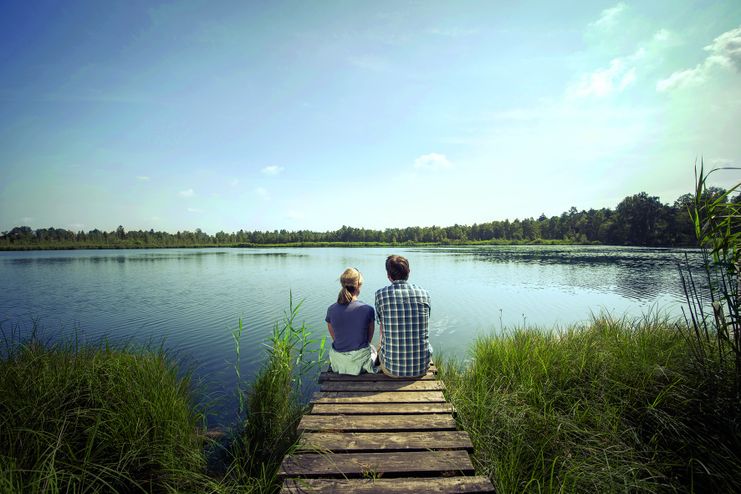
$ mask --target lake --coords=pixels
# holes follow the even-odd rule
[[[303,301],[298,319],[320,336],[326,335],[326,308],[337,299],[339,274],[347,267],[357,267],[366,279],[359,299],[372,304],[375,291],[388,283],[384,267],[385,257],[393,252],[408,257],[411,269],[410,281],[427,289],[431,295],[430,339],[435,350],[465,358],[467,350],[477,335],[500,331],[502,327],[529,325],[553,327],[588,321],[591,314],[608,311],[615,316],[639,316],[655,309],[679,317],[684,299],[677,266],[686,254],[696,261],[698,252],[689,250],[583,246],[467,246],[431,248],[314,248],[111,250],[0,252],[0,320],[6,330],[11,327],[30,328],[34,321],[49,336],[76,333],[88,341],[104,337],[115,341],[160,342],[196,367],[196,376],[205,380],[208,395],[224,397],[214,413],[221,420],[234,412],[235,354],[232,333],[241,317],[245,328],[241,344],[241,372],[249,381],[264,358],[264,342],[275,324],[288,309],[290,293],[296,302]]]

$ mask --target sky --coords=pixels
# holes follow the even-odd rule
[[[369,228],[469,224],[495,220],[558,215],[569,209],[614,208],[624,197],[644,191],[668,204],[693,188],[695,163],[702,159],[707,167],[741,167],[741,1],[468,1],[298,1],[28,1],[5,0],[0,17],[0,232],[21,225],[81,230],[117,228],[174,231],[201,229],[207,233],[278,229],[328,231],[344,225]],[[714,173],[713,185],[728,187],[741,181],[741,170]]]

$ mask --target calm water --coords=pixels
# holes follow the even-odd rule
[[[348,266],[358,267],[366,279],[360,299],[372,304],[374,291],[387,284],[383,263],[387,255],[394,252],[409,257],[412,272],[409,280],[428,289],[432,297],[431,341],[436,350],[463,357],[476,335],[515,325],[561,326],[588,320],[591,314],[606,310],[617,316],[642,314],[657,307],[662,311],[679,316],[683,298],[677,267],[687,251],[678,250],[600,247],[516,246],[512,247],[300,249],[208,249],[27,252],[0,252],[0,320],[5,328],[17,324],[28,328],[35,319],[48,335],[76,331],[89,340],[104,336],[114,340],[160,341],[197,365],[197,375],[205,379],[212,396],[226,396],[216,415],[223,416],[234,410],[234,346],[231,334],[241,317],[247,330],[242,339],[242,374],[250,379],[264,357],[263,342],[288,306],[289,295],[304,301],[299,319],[322,336],[327,332],[324,317],[328,305],[334,302],[339,289],[338,276]]]

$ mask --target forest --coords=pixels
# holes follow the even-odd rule
[[[343,226],[336,231],[317,232],[306,230],[240,231],[232,233],[220,231],[211,235],[200,230],[171,233],[151,230],[127,230],[122,226],[108,232],[97,229],[75,232],[55,227],[35,229],[25,226],[19,226],[0,234],[0,250],[106,248],[204,247],[212,246],[237,247],[284,245],[364,244],[406,244],[527,243],[560,243],[674,247],[696,245],[694,229],[688,210],[694,199],[692,194],[684,194],[670,205],[662,203],[657,197],[642,192],[625,198],[614,208],[591,209],[579,211],[574,207],[558,216],[505,220],[469,225],[411,227],[380,230]],[[719,198],[738,214],[741,193],[736,194],[729,202],[726,190],[716,187],[709,187],[703,200],[712,201]]]

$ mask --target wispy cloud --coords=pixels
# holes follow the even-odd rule
[[[634,83],[636,79],[636,68],[628,65],[625,58],[616,58],[611,61],[608,67],[598,69],[591,73],[582,75],[579,81],[567,90],[567,95],[574,97],[604,97],[617,92],[621,92]]]
[[[627,6],[624,2],[620,2],[612,7],[603,10],[599,18],[595,21],[589,24],[589,27],[593,29],[598,29],[602,30],[611,28],[616,25],[622,13],[626,11]]]
[[[704,82],[707,68],[706,64],[701,64],[692,69],[688,69],[674,72],[669,76],[656,82],[656,90],[659,92],[663,92],[672,90],[683,87],[696,85]]]
[[[198,208],[189,207],[188,209],[187,207],[187,211],[191,213],[202,213],[203,211],[202,209]]]
[[[266,189],[262,187],[255,188],[255,192],[261,199],[265,200],[269,200],[270,198],[270,194]]]
[[[178,195],[185,198],[190,198],[195,196],[195,193],[194,189],[190,188],[178,192]]]
[[[261,172],[266,175],[274,176],[279,174],[283,172],[284,171],[284,167],[275,165],[272,165],[262,168]]]
[[[84,224],[80,223],[73,223],[68,225],[68,228],[73,231],[80,231],[84,230],[85,226]]]
[[[388,62],[383,58],[371,55],[363,55],[361,56],[353,56],[348,58],[348,63],[353,66],[360,69],[372,72],[384,72],[388,70],[389,66]]]
[[[301,220],[305,218],[305,214],[303,212],[295,210],[288,210],[286,214],[287,218],[293,220]]]
[[[234,187],[238,186],[240,182],[239,179],[235,179],[237,178],[230,180],[229,185],[230,187]]]
[[[633,52],[625,55],[613,58],[608,65],[598,68],[591,72],[581,75],[576,82],[567,87],[566,94],[568,99],[591,98],[602,98],[618,94],[635,85],[639,78],[646,80],[658,61],[664,58],[667,49],[674,46],[679,42],[676,34],[664,28],[660,28],[652,36],[643,40]]]
[[[18,219],[17,221],[22,224],[28,224],[34,221],[34,217],[26,216]]]
[[[719,35],[709,46],[705,47],[705,50],[710,51],[711,55],[708,57],[718,64],[730,68],[734,68],[738,71],[741,71],[741,26]]]
[[[711,77],[712,71],[719,67],[735,70],[741,72],[741,26],[721,34],[711,44],[704,47],[705,51],[709,52],[707,57],[693,68],[686,69],[677,71],[656,83],[656,91],[662,92],[699,85]]]
[[[136,179],[140,181],[150,181],[150,177],[148,176],[136,176]]]
[[[445,155],[437,153],[430,153],[428,154],[422,155],[417,158],[414,163],[414,168],[418,169],[437,170],[451,168],[453,164]]]

